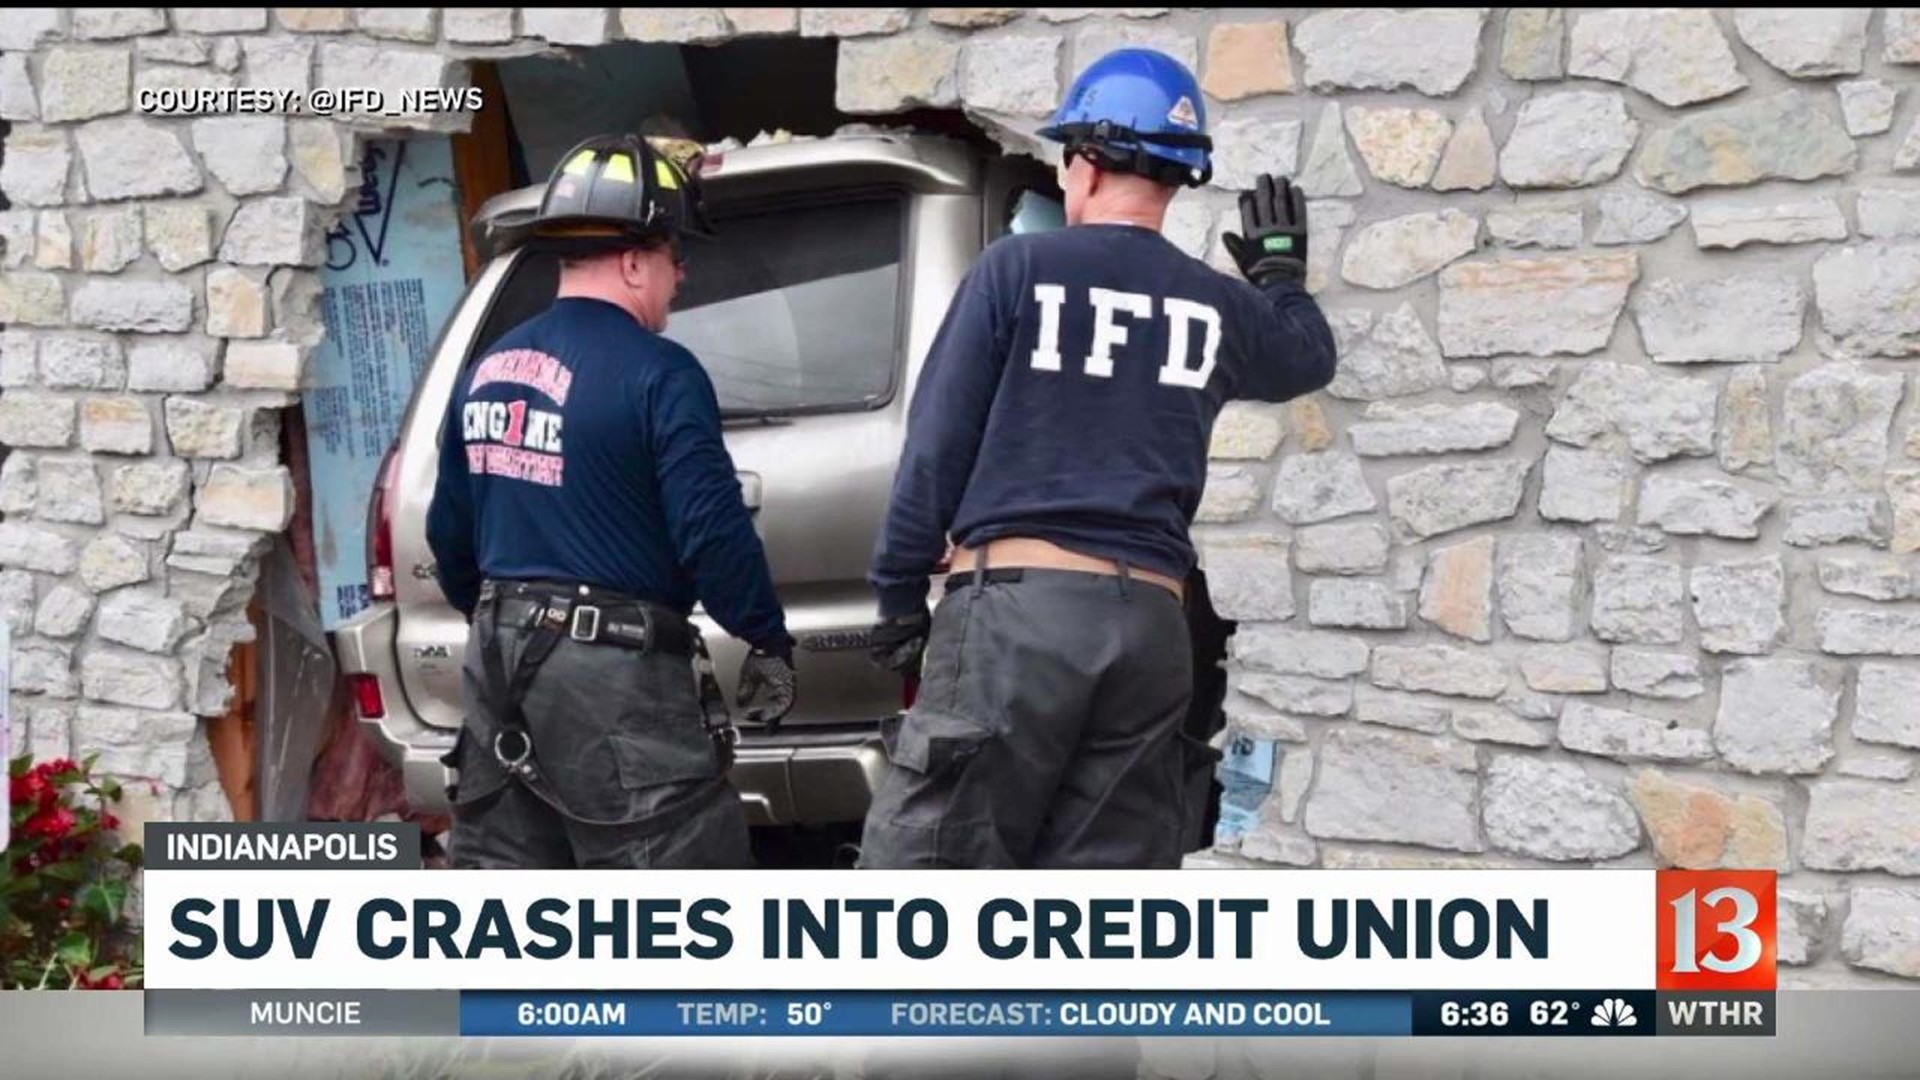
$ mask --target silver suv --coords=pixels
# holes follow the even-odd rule
[[[907,408],[919,368],[957,285],[983,246],[1011,227],[1042,227],[1058,220],[1050,170],[1028,159],[1001,158],[934,136],[839,136],[736,150],[708,159],[701,177],[720,240],[691,248],[692,262],[667,333],[691,349],[713,378],[727,425],[726,438],[798,645],[799,702],[776,735],[745,728],[733,776],[755,824],[821,824],[859,819],[883,773],[878,723],[905,706],[903,682],[867,662],[867,631],[878,614],[865,574],[905,434]],[[536,210],[538,186],[502,195],[485,205],[472,227],[487,261],[442,333],[385,465],[369,513],[369,565],[374,605],[336,633],[337,658],[351,679],[362,724],[404,774],[409,800],[417,810],[445,809],[445,776],[440,761],[462,721],[461,669],[467,626],[436,585],[425,530],[443,417],[459,374],[511,328],[547,307],[556,289],[557,269],[552,258],[506,248],[515,222]],[[696,611],[729,694],[745,648]]]

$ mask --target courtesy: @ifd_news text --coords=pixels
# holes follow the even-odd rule
[[[373,87],[315,88],[307,90],[251,87],[141,87],[136,94],[136,108],[145,115],[187,116],[253,114],[317,116],[407,116],[479,111],[484,105],[484,91],[479,86],[453,87],[431,86],[395,90]]]

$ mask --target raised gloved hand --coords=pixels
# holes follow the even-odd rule
[[[923,610],[907,615],[885,620],[875,625],[870,633],[870,645],[869,656],[876,665],[908,677],[916,677],[919,673],[922,658],[931,629],[931,616]]]
[[[1282,280],[1300,283],[1305,280],[1307,252],[1307,220],[1305,195],[1286,178],[1266,175],[1259,178],[1253,191],[1242,192],[1239,198],[1243,235],[1225,234],[1222,240],[1244,276],[1257,287]]]
[[[772,733],[794,705],[797,688],[797,677],[789,651],[776,654],[756,647],[748,653],[742,664],[735,706],[745,708],[765,696],[765,704],[747,709],[743,718],[750,723],[763,725]]]

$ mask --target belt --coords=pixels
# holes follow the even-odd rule
[[[953,554],[950,567],[949,587],[954,580],[972,581],[975,565],[988,565],[986,581],[1018,581],[1018,577],[996,578],[997,569],[1059,569],[1115,576],[1145,581],[1165,589],[1184,601],[1184,583],[1167,575],[1138,568],[1124,562],[1077,553],[1047,541],[1018,537],[988,542],[983,548],[957,548]]]
[[[593,586],[542,582],[490,581],[482,584],[481,603],[498,603],[500,616],[526,630],[545,621],[564,633],[566,639],[585,644],[605,644],[646,652],[691,657],[697,652],[697,632],[686,617],[666,606]]]
[[[1022,580],[1025,572],[1023,568],[995,567],[978,574],[989,584],[1015,583]],[[974,584],[976,577],[976,572],[972,570],[950,574],[945,581],[944,590],[949,593]]]

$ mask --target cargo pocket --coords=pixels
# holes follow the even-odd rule
[[[910,714],[898,725],[887,745],[889,760],[896,765],[929,779],[952,777],[965,770],[996,737],[992,731],[970,720],[940,712],[928,711]]]
[[[713,743],[706,731],[692,669],[684,659],[662,655],[648,655],[619,672],[627,681],[621,685],[621,698],[628,703],[608,735],[621,786],[631,792],[693,780],[708,780],[720,774]]]
[[[596,738],[579,746],[579,755],[568,759],[566,766],[552,765],[547,768],[548,786],[572,813],[581,817],[607,823],[637,823],[670,809],[688,792],[700,787],[714,775],[712,756],[703,746],[697,749],[684,742],[617,733]]]
[[[697,742],[678,737],[670,739],[644,739],[626,735],[610,736],[609,744],[622,787],[629,791],[643,791],[685,781],[707,780],[716,775],[711,741],[701,734]]]
[[[916,711],[883,735],[891,764],[866,822],[859,865],[870,868],[911,868],[1009,866],[993,816],[993,756],[1001,741],[994,732],[967,719],[940,712]]]

